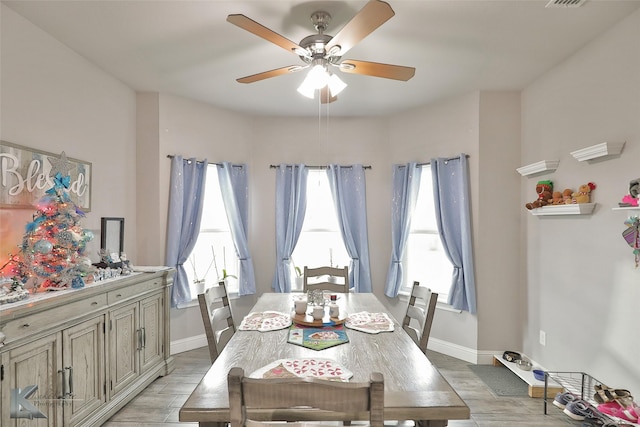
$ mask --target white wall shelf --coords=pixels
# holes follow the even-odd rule
[[[585,161],[597,159],[606,159],[604,158],[615,156],[620,154],[626,142],[604,142],[599,144],[575,151],[571,152],[571,154],[577,161]]]
[[[579,203],[575,204],[555,205],[548,206],[544,206],[539,208],[533,209],[529,211],[532,215],[536,216],[555,215],[588,215],[592,213],[595,207],[596,203]]]
[[[638,211],[640,210],[640,206],[632,206],[630,207],[615,207],[611,209],[614,211]]]
[[[517,172],[524,176],[532,176],[541,174],[547,172],[552,172],[556,170],[559,164],[559,160],[544,160],[529,165],[523,166],[517,169]]]

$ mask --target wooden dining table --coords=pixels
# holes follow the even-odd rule
[[[372,372],[381,372],[384,378],[384,418],[388,420],[417,420],[422,427],[445,427],[450,419],[469,419],[470,409],[461,398],[383,305],[373,293],[340,293],[337,301],[342,314],[365,312],[374,313],[386,313],[394,324],[393,330],[374,334],[346,328],[349,342],[319,351],[288,343],[289,328],[266,332],[252,331],[237,331],[179,411],[179,422],[198,422],[201,427],[219,427],[230,420],[227,382],[228,371],[233,367],[242,367],[247,375],[280,359],[321,358],[334,360],[354,373],[350,381],[367,382]],[[293,314],[293,301],[296,294],[266,293],[261,295],[251,312],[275,311]],[[331,422],[337,419],[325,418]],[[367,420],[365,413],[362,420]]]

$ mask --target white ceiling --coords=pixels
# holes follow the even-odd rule
[[[315,33],[310,21],[311,13],[318,10],[328,11],[334,18],[326,33],[334,34],[365,5],[367,1],[278,1],[256,0],[218,1],[162,0],[120,1],[110,0],[38,1],[3,1],[3,3],[84,57],[137,91],[154,91],[184,96],[223,108],[250,114],[300,116],[318,116],[319,103],[303,97],[295,91],[307,72],[299,72],[248,84],[236,83],[236,78],[290,65],[303,64],[297,56],[227,22],[226,15],[241,13],[297,43],[305,36]],[[349,51],[344,58],[416,67],[415,77],[407,82],[343,73],[338,74],[349,86],[328,109],[331,116],[362,116],[385,115],[427,104],[436,100],[476,90],[516,90],[521,89],[640,7],[640,0],[588,0],[579,8],[546,8],[547,0],[390,0],[396,15]]]

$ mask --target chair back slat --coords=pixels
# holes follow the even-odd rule
[[[325,267],[310,268],[306,266],[304,267],[303,282],[303,291],[314,290],[319,289],[334,292],[348,293],[350,288],[348,269],[348,267],[339,268],[324,266]],[[338,278],[341,282],[332,282],[328,281],[328,277]]]
[[[349,421],[360,418],[368,413],[371,427],[382,427],[384,422],[384,381],[381,373],[372,373],[370,381],[365,383],[358,383],[331,381],[313,378],[259,379],[245,377],[242,369],[235,367],[230,370],[228,378],[230,416],[231,427],[243,427],[249,424],[250,419],[262,421],[312,421],[314,416],[319,415],[335,421],[340,420]],[[259,424],[270,426],[269,422]],[[254,421],[251,425],[257,425]],[[305,407],[304,411],[299,409]]]
[[[203,293],[198,295],[198,300],[208,344],[211,362],[213,363],[236,330],[226,288],[224,282],[221,282],[216,285],[206,289]]]
[[[404,319],[402,325],[403,329],[407,332],[422,351],[424,353],[426,352],[428,341],[433,320],[438,297],[438,293],[432,292],[428,287],[423,287],[416,281],[413,285],[411,294]]]

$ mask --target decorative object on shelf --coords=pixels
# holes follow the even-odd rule
[[[538,194],[538,198],[533,202],[528,203],[524,206],[529,210],[539,208],[547,205],[552,197],[553,187],[553,183],[547,179],[543,181],[538,181],[536,188],[536,193]]]
[[[559,160],[544,160],[539,162],[524,166],[516,169],[518,173],[523,176],[532,176],[541,174],[547,172],[552,172],[556,170],[559,164]]]
[[[636,269],[640,264],[640,220],[637,216],[633,216],[626,219],[624,223],[627,227],[622,233],[622,235],[625,240],[633,250]]]
[[[628,194],[624,196],[619,204],[620,207],[638,207],[639,205],[640,185],[640,178],[629,181],[629,190]]]
[[[215,257],[213,257],[202,276],[198,276],[197,266],[196,251],[194,251],[188,259],[191,263],[193,274],[193,283],[196,289],[196,293],[199,294],[203,293],[205,289],[206,279],[207,275],[214,263]],[[212,246],[212,248],[212,254],[214,251]]]
[[[101,220],[101,248],[110,253],[118,254],[124,251],[124,218],[116,217],[103,217]]]
[[[84,287],[86,282],[92,280],[94,268],[89,260],[84,254],[87,242],[93,238],[92,232],[79,226],[84,214],[72,199],[69,193],[72,180],[69,175],[64,176],[58,171],[52,179],[53,185],[37,203],[37,211],[33,216],[33,221],[27,224],[19,255],[9,255],[12,266],[12,273],[18,282],[35,289],[54,290]],[[62,154],[60,162],[67,158]]]
[[[552,198],[547,202],[551,205],[557,205],[564,204],[563,195],[563,193],[558,191],[554,191],[552,194]]]
[[[0,278],[0,304],[11,303],[19,301],[24,299],[29,296],[29,291],[20,283],[14,278],[10,279],[4,279]]]
[[[590,194],[596,187],[595,183],[590,182],[582,185],[581,184],[577,192],[572,193],[572,203],[581,204],[586,203],[590,203]]]
[[[582,215],[591,214],[595,207],[595,203],[574,203],[570,204],[560,205],[552,206],[554,205],[549,205],[535,209],[529,210],[531,214],[536,216],[559,215]]]
[[[618,142],[614,143],[608,142],[604,142],[599,144],[575,151],[571,152],[571,154],[577,161],[587,161],[597,159],[602,159],[615,156],[620,154],[626,142]]]
[[[226,262],[226,247],[223,246],[222,251],[223,249],[223,264],[222,275],[219,274],[218,266],[216,260],[215,252],[212,245],[212,250],[214,267],[219,278],[217,281],[219,282],[223,281],[228,284],[228,278],[233,278],[237,279],[237,276],[233,275],[227,273]]]
[[[562,191],[563,198],[563,204],[571,204],[572,202],[572,195],[574,191],[572,189],[568,188]]]

